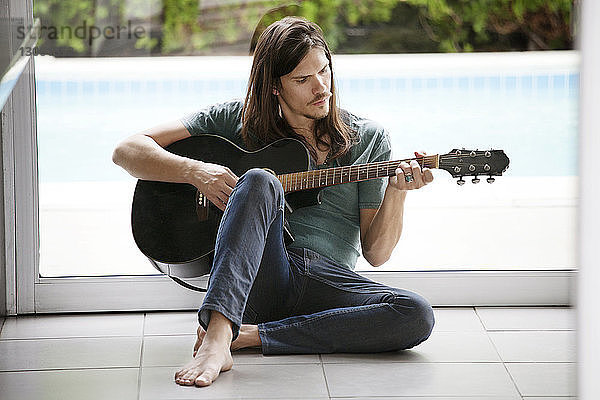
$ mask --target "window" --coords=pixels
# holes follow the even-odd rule
[[[562,289],[564,296],[541,295],[543,303],[562,303],[567,296],[569,271],[575,268],[575,227],[577,171],[575,162],[578,83],[578,55],[571,51],[540,53],[400,54],[446,50],[494,49],[492,41],[442,38],[446,24],[411,2],[387,2],[366,9],[351,1],[340,15],[339,9],[317,1],[305,1],[294,7],[277,1],[205,1],[178,9],[176,1],[77,0],[79,11],[73,15],[71,1],[38,0],[33,13],[42,20],[41,37],[35,60],[39,183],[40,262],[35,281],[34,309],[43,310],[123,309],[192,307],[199,299],[158,275],[134,245],[129,228],[130,202],[135,180],[109,161],[115,144],[126,136],[219,101],[244,96],[250,63],[247,53],[258,33],[254,29],[287,14],[299,14],[320,22],[336,56],[333,62],[342,106],[382,123],[390,133],[396,158],[409,158],[415,150],[444,154],[454,148],[504,149],[512,161],[509,170],[492,185],[482,182],[458,187],[446,172],[437,171],[435,184],[417,193],[410,193],[407,205],[404,235],[391,260],[377,271],[359,261],[359,269],[380,279],[411,281],[428,291],[426,282],[443,282],[452,291],[447,278],[463,270],[486,279],[495,276],[512,281],[522,278],[524,287],[541,275]],[[73,298],[91,292],[90,288],[117,293],[109,305],[82,305]],[[140,303],[133,297],[146,295],[157,287],[170,287],[169,301]],[[520,31],[503,36],[497,34],[496,46],[518,48],[528,41]],[[438,304],[458,304],[465,301],[486,302],[485,291],[469,300],[438,297]],[[58,297],[57,288],[71,295]]]

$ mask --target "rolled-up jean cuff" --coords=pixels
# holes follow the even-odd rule
[[[268,355],[269,353],[270,345],[265,331],[266,329],[264,325],[265,324],[259,324],[257,325],[258,329],[258,332],[261,343],[261,350],[263,355]]]
[[[238,337],[241,324],[241,321],[239,321],[227,310],[223,306],[216,304],[203,304],[198,313],[198,320],[200,325],[206,330],[208,330],[208,326],[210,319],[210,311],[216,311],[224,315],[228,319],[232,322],[232,341]]]

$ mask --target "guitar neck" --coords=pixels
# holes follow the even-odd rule
[[[439,168],[439,155],[432,155],[430,156],[391,161],[386,161],[355,165],[330,168],[278,175],[278,178],[282,184],[285,193],[303,190],[326,187],[340,184],[393,176],[400,163],[405,162],[409,163],[413,160],[417,161],[421,167],[434,168]]]

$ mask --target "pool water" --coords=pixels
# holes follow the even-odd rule
[[[367,79],[338,76],[337,81],[341,106],[358,115],[376,120],[387,129],[391,137],[395,158],[409,158],[415,150],[423,150],[430,154],[449,152],[453,148],[504,149],[511,160],[508,176],[577,176],[578,74],[573,72],[557,73],[539,73],[466,76],[402,77]],[[170,77],[160,81],[130,80],[109,81],[104,78],[70,81],[68,75],[60,80],[38,80],[36,86],[38,146],[40,182],[120,181],[132,178],[111,162],[112,149],[125,137],[160,123],[175,119],[211,104],[245,96],[245,79],[184,80]]]
[[[356,114],[376,120],[389,131],[395,158],[409,158],[415,150],[444,154],[454,148],[504,149],[512,161],[502,184],[455,186],[450,179],[407,198],[404,235],[390,261],[379,270],[485,269],[564,269],[576,266],[576,223],[578,79],[576,54],[542,54],[532,63],[519,61],[520,55],[482,56],[461,55],[456,59],[448,55],[421,58],[403,57],[336,58],[340,105]],[[248,59],[231,58],[209,59],[188,57],[179,59],[137,60],[36,60],[37,120],[40,193],[40,271],[43,276],[146,274],[155,272],[133,243],[129,223],[131,194],[136,180],[110,161],[114,146],[125,137],[215,103],[245,96]],[[113,256],[109,263],[103,255],[108,248]],[[367,264],[361,259],[359,269]],[[86,260],[84,271],[80,260]]]

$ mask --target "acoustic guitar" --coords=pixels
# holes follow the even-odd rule
[[[503,150],[475,150],[455,149],[444,155],[434,155],[394,161],[386,161],[313,170],[309,170],[309,152],[301,141],[290,138],[280,139],[256,151],[246,151],[223,137],[207,134],[183,139],[165,147],[169,152],[185,157],[226,166],[239,177],[251,168],[263,168],[276,175],[284,189],[288,212],[303,207],[320,204],[320,190],[328,186],[392,176],[402,161],[416,160],[422,167],[444,169],[457,179],[460,185],[465,183],[464,177],[473,176],[472,183],[480,182],[479,176],[487,176],[487,182],[491,183],[508,168],[509,160]],[[159,271],[175,278],[199,277],[209,273],[212,264],[216,235],[223,212],[208,201],[194,185],[186,184],[138,180],[133,199],[131,221],[134,240],[141,251]],[[287,239],[292,237],[287,230]]]

